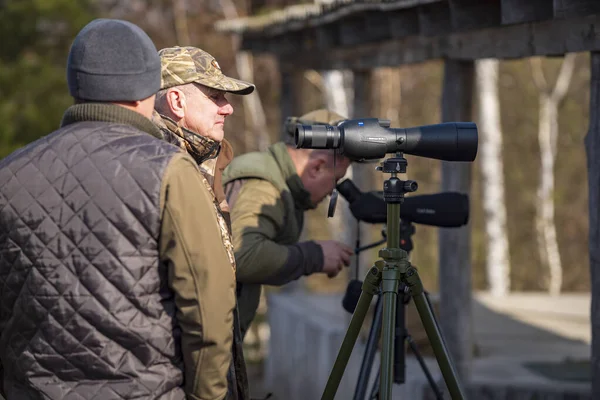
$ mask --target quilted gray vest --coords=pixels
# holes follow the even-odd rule
[[[64,127],[0,161],[0,356],[4,371],[4,386],[8,399],[184,399],[182,361],[173,294],[168,288],[166,266],[159,263],[158,242],[160,227],[159,193],[164,170],[177,148],[128,125],[99,122],[79,122]]]

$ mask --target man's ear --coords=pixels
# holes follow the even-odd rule
[[[313,157],[315,158],[310,158],[307,165],[307,171],[310,177],[313,178],[319,177],[317,176],[322,173],[323,168],[325,168],[326,160],[325,160],[321,157]]]
[[[176,88],[173,88],[168,90],[166,97],[167,102],[170,112],[179,119],[184,118],[185,114],[186,101],[185,94],[180,90]]]

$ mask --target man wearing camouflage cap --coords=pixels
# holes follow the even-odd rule
[[[349,265],[352,249],[337,241],[314,241],[298,242],[302,229],[304,212],[315,207],[334,189],[336,181],[344,176],[350,163],[347,158],[338,156],[334,167],[332,150],[298,149],[280,141],[263,152],[248,153],[234,159],[225,171],[223,179],[228,202],[231,208],[232,228],[237,266],[237,296],[243,337],[249,328],[258,307],[262,285],[283,285],[306,275],[325,272],[329,277],[335,277],[343,267]],[[319,109],[294,120],[306,124],[332,124],[345,118],[328,110]]]
[[[161,130],[165,139],[188,152],[195,160],[203,174],[203,182],[213,199],[213,211],[219,223],[221,241],[228,254],[230,265],[222,268],[236,268],[234,253],[229,224],[229,210],[222,185],[222,172],[232,159],[233,153],[231,146],[224,138],[224,124],[226,117],[233,113],[233,108],[226,97],[227,93],[246,95],[254,91],[254,85],[224,75],[217,61],[208,53],[196,47],[172,47],[159,50],[161,62],[161,89],[157,94],[153,121]],[[234,316],[234,335],[232,347],[232,361],[228,366],[228,392],[227,399],[244,400],[249,398],[247,380],[242,350],[242,340],[238,324],[237,312]],[[214,249],[206,248],[207,253]],[[211,312],[209,303],[207,313]]]

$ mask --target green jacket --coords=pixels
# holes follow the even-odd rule
[[[258,308],[262,284],[282,285],[306,275],[321,271],[323,267],[323,254],[320,246],[312,241],[298,243],[303,226],[304,212],[313,207],[310,201],[310,195],[305,189],[291,159],[284,143],[276,143],[264,152],[255,152],[246,154],[234,159],[224,172],[223,181],[231,213],[232,232],[237,269],[236,273],[238,305],[242,334],[246,332]]]

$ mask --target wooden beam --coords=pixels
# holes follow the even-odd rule
[[[362,42],[367,42],[371,41],[364,37],[366,32],[366,18],[361,14],[356,14],[335,22],[338,27],[340,41],[341,45],[346,46],[355,45]]]
[[[413,35],[418,35],[420,30],[419,19],[419,13],[417,7],[405,10],[401,10],[389,12],[389,27],[392,38],[402,38]]]
[[[316,46],[319,49],[326,49],[333,48],[340,45],[339,25],[334,23],[329,24],[320,25],[315,28]],[[291,48],[287,50],[293,51],[295,49]]]
[[[554,13],[555,17],[560,18],[591,15],[600,13],[600,1],[596,0],[554,0]]]
[[[418,10],[419,17],[420,35],[427,36],[431,36],[442,35],[450,33],[452,28],[451,23],[449,6],[447,2],[442,2],[438,3],[434,3],[420,6]]]
[[[500,0],[449,0],[452,30],[455,32],[459,32],[485,28],[495,27],[501,25],[501,19]]]
[[[589,129],[584,141],[586,146],[589,197],[589,255],[591,278],[591,317],[592,339],[591,353],[592,385],[592,398],[600,398],[600,52],[592,52],[591,60],[590,100],[589,104],[590,110]]]
[[[292,49],[301,50],[303,41],[304,43],[305,32],[301,31],[294,31],[288,33],[285,35],[279,35],[275,38],[278,38],[272,42],[272,47],[275,53],[280,54],[285,53],[288,49]]]
[[[374,41],[385,40],[391,38],[391,24],[390,20],[393,14],[394,13],[389,12],[377,11],[370,11],[365,13],[365,25],[366,35],[369,41]]]
[[[424,62],[428,60],[446,58],[464,60],[473,60],[484,58],[514,59],[540,55],[559,55],[569,52],[600,51],[600,15],[559,20],[542,21],[453,34],[445,37],[434,37],[412,36],[383,42],[343,48],[338,46],[325,52],[303,52],[291,48],[284,59],[298,68],[332,69],[364,69]]]
[[[263,53],[271,53],[270,44],[270,40],[261,40],[253,34],[248,33],[240,36],[242,37],[240,49],[249,51],[256,54]]]
[[[349,46],[366,43],[377,42],[384,40],[418,34],[419,29],[418,13],[416,7],[408,10],[397,10],[389,11],[371,10],[358,14],[354,14],[336,21],[341,46]]]
[[[473,348],[471,310],[472,304],[471,267],[471,224],[460,228],[439,228],[439,267],[440,323],[446,345],[462,382],[468,382]],[[445,60],[442,100],[442,122],[459,121],[472,121],[472,95],[474,79],[474,62],[468,61]],[[456,191],[469,195],[471,184],[471,173],[472,163],[442,162],[442,191]]]
[[[501,0],[501,24],[512,24],[548,20],[553,18],[553,0]]]

